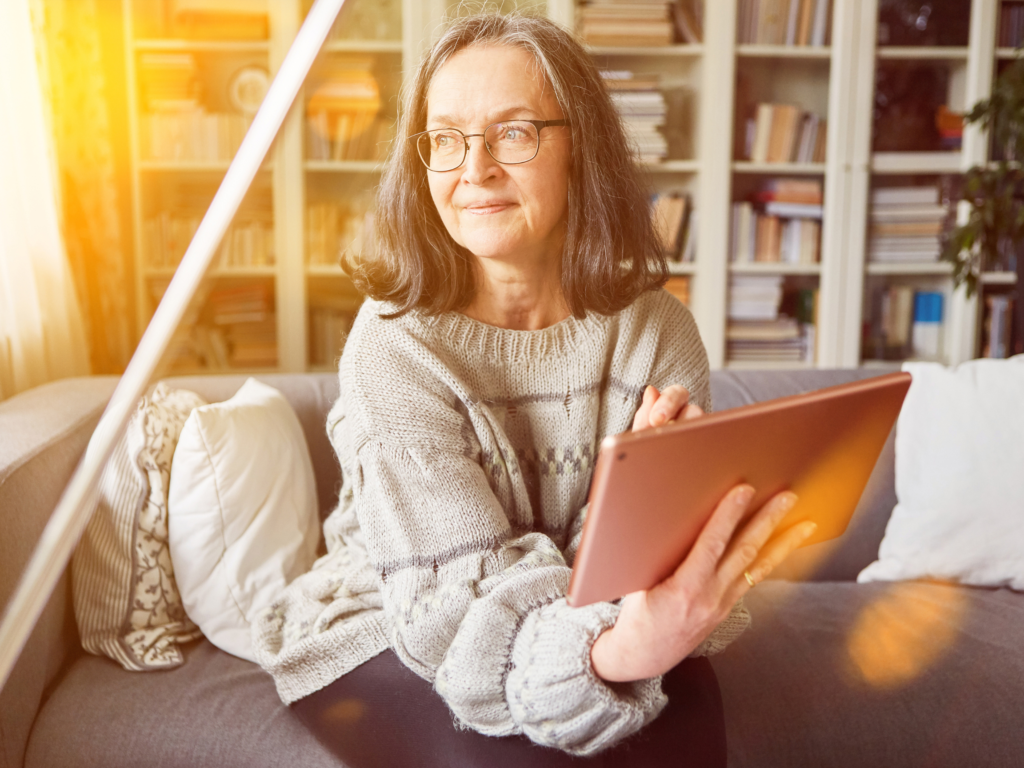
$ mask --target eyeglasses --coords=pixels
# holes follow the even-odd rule
[[[469,149],[468,138],[482,136],[485,147],[493,159],[502,164],[521,164],[534,159],[539,152],[540,132],[545,127],[566,126],[567,120],[517,120],[495,123],[487,126],[482,134],[466,134],[455,128],[445,128],[426,131],[410,136],[409,140],[415,142],[420,157],[428,170],[436,172],[452,171],[463,164]]]

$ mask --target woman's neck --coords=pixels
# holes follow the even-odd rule
[[[462,312],[469,317],[489,325],[514,330],[539,330],[556,324],[567,318],[570,313],[561,291],[560,264],[554,261],[528,269],[502,262],[480,259],[476,265],[476,287],[473,299]]]

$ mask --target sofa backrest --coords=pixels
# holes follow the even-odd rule
[[[837,539],[797,550],[774,574],[774,578],[821,581],[853,581],[861,570],[875,560],[889,517],[896,502],[894,476],[894,428],[880,455],[868,484],[846,532]],[[858,369],[835,369],[830,370],[760,371],[715,371],[711,376],[713,407],[717,411],[880,375],[885,371]]]

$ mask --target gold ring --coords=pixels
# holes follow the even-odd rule
[[[743,574],[747,582],[751,588],[755,587],[756,583],[749,571],[745,570]]]

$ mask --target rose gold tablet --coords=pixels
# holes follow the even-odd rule
[[[750,508],[753,512],[776,493],[790,488],[800,499],[778,530],[811,519],[819,526],[805,546],[843,534],[900,410],[911,381],[909,373],[895,373],[738,408],[693,420],[638,432],[611,436],[603,440],[590,490],[589,509],[568,592],[569,604],[577,606],[618,598],[630,592],[650,588],[672,573],[686,556],[707,519],[723,496],[738,483],[748,482],[757,490]]]

